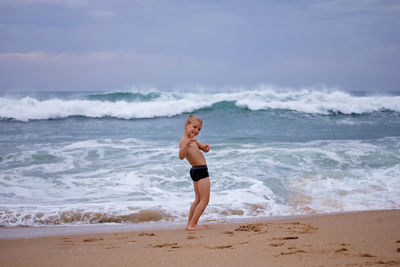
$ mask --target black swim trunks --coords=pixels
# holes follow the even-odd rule
[[[201,165],[199,166],[193,166],[190,171],[190,175],[193,181],[196,182],[202,179],[209,177],[207,165]]]

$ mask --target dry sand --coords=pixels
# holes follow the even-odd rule
[[[45,237],[28,239],[0,240],[0,266],[196,266],[400,266],[400,210],[386,210],[311,216],[279,220],[234,224],[210,224],[206,230],[190,232],[181,229],[144,231]]]

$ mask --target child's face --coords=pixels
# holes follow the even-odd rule
[[[187,134],[192,137],[197,136],[200,132],[202,125],[203,124],[199,121],[195,120],[189,124],[185,123],[185,129]]]

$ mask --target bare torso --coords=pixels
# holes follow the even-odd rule
[[[186,158],[191,165],[194,166],[206,165],[206,161],[204,156],[202,152],[200,150],[196,142],[190,142],[190,143],[187,148],[186,157]],[[185,145],[187,143],[188,139],[186,136],[183,136],[181,140],[181,145]]]

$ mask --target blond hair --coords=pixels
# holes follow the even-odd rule
[[[189,114],[186,120],[187,125],[188,124],[192,124],[191,123],[196,120],[200,122],[201,123],[203,123],[202,119],[199,117],[193,114]]]

